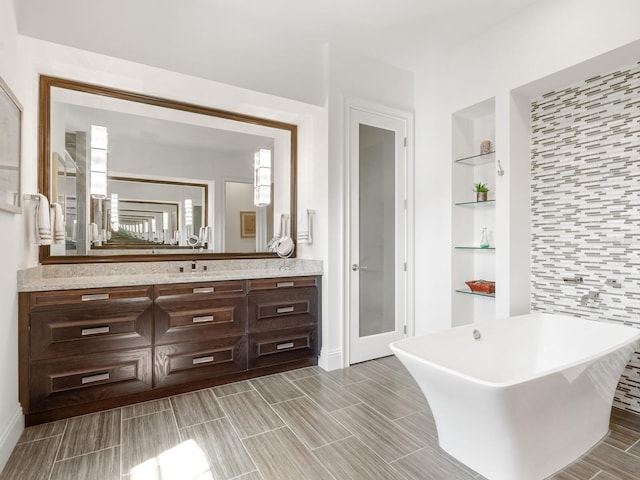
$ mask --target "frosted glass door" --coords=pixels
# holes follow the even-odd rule
[[[360,111],[352,111],[350,136],[351,196],[351,295],[350,364],[391,354],[388,343],[404,336],[404,259],[405,233],[404,186],[405,182],[404,121]]]

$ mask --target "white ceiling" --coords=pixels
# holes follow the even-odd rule
[[[469,40],[506,19],[536,0],[162,0],[14,0],[19,33],[25,35],[116,57],[215,80],[217,63],[226,66],[230,57],[240,61],[244,55],[260,54],[297,61],[305,56],[320,56],[324,44],[329,44],[409,70],[416,70],[432,57]]]

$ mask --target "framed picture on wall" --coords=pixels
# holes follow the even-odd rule
[[[21,213],[20,169],[21,147],[22,107],[5,82],[0,77],[0,209],[15,213]]]
[[[256,211],[240,211],[240,234],[241,238],[255,238],[256,234]]]

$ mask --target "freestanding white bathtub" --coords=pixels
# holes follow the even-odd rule
[[[418,382],[431,407],[437,428],[440,446],[451,455],[490,480],[541,480],[561,469],[578,458],[607,434],[613,398],[619,378],[640,339],[640,329],[564,316],[535,313],[459,327],[425,336],[408,338],[393,343],[389,346]]]

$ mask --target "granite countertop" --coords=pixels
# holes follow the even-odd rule
[[[322,262],[317,260],[289,259],[285,262],[288,269],[282,271],[283,260],[269,259],[258,260],[225,260],[197,261],[196,271],[192,273],[191,261],[113,263],[107,264],[83,264],[43,265],[18,271],[18,292],[30,292],[50,290],[62,290],[160,284],[201,282],[316,275],[322,275]],[[182,266],[184,272],[179,271]]]

